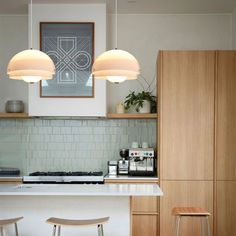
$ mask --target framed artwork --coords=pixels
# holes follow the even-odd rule
[[[45,80],[40,82],[40,97],[62,97],[75,98],[73,97],[89,98],[94,97],[94,80],[91,73],[94,56],[94,22],[40,22],[40,49],[48,55],[50,56],[54,63],[56,68],[56,72],[52,80]]]

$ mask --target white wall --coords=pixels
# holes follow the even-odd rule
[[[232,15],[232,26],[233,40],[233,49],[235,49],[236,51],[236,8],[235,8]]]
[[[155,75],[156,59],[159,49],[232,49],[232,16],[229,14],[193,15],[178,15],[158,14],[148,15],[144,14],[132,15],[124,15],[118,15],[118,47],[128,51],[137,57],[140,63],[142,74],[150,83]],[[0,100],[0,112],[3,108],[3,100],[16,94],[16,90],[20,91],[17,95],[18,98],[26,98],[28,93],[25,82],[11,81],[5,79],[6,64],[10,58],[14,53],[23,49],[27,46],[27,39],[26,35],[27,27],[27,20],[25,16],[13,16],[6,18],[0,16],[0,19],[5,19],[5,28],[0,20],[0,54],[4,50],[5,55],[0,61],[0,71],[1,75],[0,82],[0,96],[5,98]],[[108,103],[110,111],[114,111],[115,106],[118,101],[123,100],[130,90],[142,90],[141,82],[146,88],[147,86],[144,81],[139,79],[139,81],[125,82],[119,85],[108,83]],[[113,18],[110,14],[108,17],[108,30],[107,34],[108,43],[107,45],[108,49],[113,48],[114,36],[114,25]],[[236,43],[236,14],[234,10],[234,29],[234,46]],[[155,80],[151,88],[155,90]],[[62,17],[58,15],[58,21]],[[1,43],[4,38],[5,44]],[[6,35],[7,39],[1,35]]]
[[[95,26],[94,47],[94,51],[95,57],[105,51],[106,47],[106,4],[60,4],[56,5],[50,4],[34,4],[33,7],[33,48],[39,48],[39,26],[40,22],[94,22]],[[94,98],[40,98],[39,89],[39,83],[29,85],[29,114],[33,116],[106,116],[106,81],[102,80],[95,80],[94,91]]]
[[[159,49],[174,49],[178,50],[185,49],[231,49],[232,45],[231,14],[209,15],[170,15],[166,14],[152,15],[141,14],[127,15],[118,15],[118,48],[126,50],[133,54],[137,58],[140,63],[142,74],[150,84],[155,74],[156,70],[156,60]],[[108,83],[109,110],[114,111],[116,103],[121,100],[123,100],[130,90],[138,90],[142,89],[141,83],[147,86],[142,78],[137,81],[127,81],[118,85],[114,84]],[[114,23],[110,14],[108,33],[111,33],[114,29]],[[112,49],[112,42],[115,40],[111,37],[108,46]],[[155,91],[155,81],[151,87]]]
[[[5,108],[5,104],[7,100],[22,100],[25,104],[26,109],[27,107],[28,99],[27,84],[21,81],[11,80],[8,79],[6,74],[7,68],[8,63],[12,56],[13,56],[20,51],[27,49],[28,45],[28,39],[27,41],[28,31],[28,27],[27,23],[28,19],[25,15],[18,16],[6,15],[1,15],[0,18],[0,112],[3,112]]]

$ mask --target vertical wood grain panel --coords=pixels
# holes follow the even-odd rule
[[[140,196],[136,197],[133,196],[132,198],[131,205],[132,212],[141,212],[158,213],[159,211],[159,206],[158,201],[159,203],[159,197],[155,197],[147,196],[149,197],[144,196]]]
[[[213,215],[213,181],[161,181],[161,187],[165,195],[160,199],[160,236],[173,236],[174,221],[175,217],[171,215],[172,208],[177,207],[192,207],[192,206],[205,208],[207,210]],[[193,218],[184,218],[181,222],[181,231],[180,235],[183,236],[196,235],[200,235],[200,223],[199,219]],[[211,221],[212,223],[212,216]]]
[[[217,203],[216,224],[216,236],[231,236],[236,235],[236,181],[217,181]]]
[[[236,137],[236,51],[218,51],[217,76],[217,108],[216,137],[216,176],[217,180],[236,180],[236,173],[235,169],[236,165],[236,143],[235,145]]]
[[[161,124],[159,126],[161,130],[159,134],[160,149],[160,164],[161,168],[160,175],[161,179],[168,180],[213,180],[213,163],[214,141],[214,90],[215,68],[215,51],[163,51],[161,54],[161,72],[160,85],[159,104],[160,120]]]
[[[236,173],[235,169],[236,165],[236,147],[235,143],[236,137],[236,51],[219,51],[217,54],[217,79],[216,102],[216,175],[216,200],[215,204],[216,206],[216,213],[215,224],[216,236],[221,236],[236,235],[236,226],[235,222],[236,216]]]
[[[158,222],[158,215],[133,215],[132,217],[133,221],[132,230],[132,236],[157,236],[159,235],[158,232],[159,227]]]

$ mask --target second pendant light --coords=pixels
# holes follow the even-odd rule
[[[93,76],[97,79],[109,80],[111,82],[118,83],[122,82],[126,80],[132,80],[137,79],[137,78],[140,73],[140,69],[139,64],[135,57],[128,52],[126,51],[117,49],[117,0],[115,0],[115,6],[116,28],[116,45],[115,49],[107,51],[101,54],[95,61],[93,65],[92,72]]]

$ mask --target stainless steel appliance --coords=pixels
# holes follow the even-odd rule
[[[156,163],[155,152],[153,148],[135,148],[129,150],[129,173],[130,175],[143,176],[156,176]]]
[[[128,159],[129,153],[129,149],[127,149],[123,148],[125,149],[120,149],[120,156],[122,157],[118,162],[118,174],[121,175],[128,175],[129,167],[129,157]]]
[[[111,176],[116,176],[117,174],[118,162],[116,161],[108,161],[108,174]]]
[[[82,184],[86,183],[97,184],[102,184],[104,183],[104,179],[103,172],[80,172],[82,171],[70,172],[59,171],[55,172],[34,172],[29,174],[29,176],[23,176],[23,183],[43,183],[47,184],[48,183],[69,184]]]

